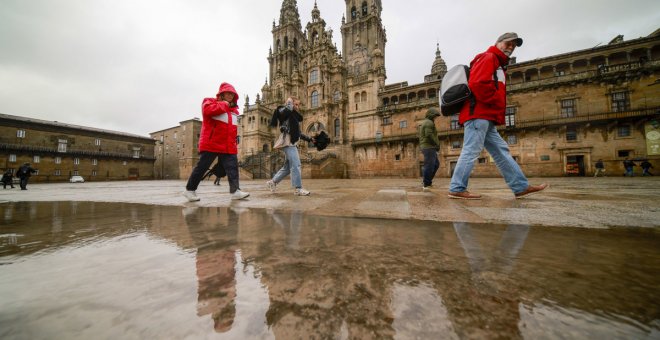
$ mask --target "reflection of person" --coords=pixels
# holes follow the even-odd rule
[[[200,200],[196,193],[199,184],[207,170],[216,158],[227,174],[231,199],[243,199],[249,196],[249,193],[241,191],[239,187],[239,180],[237,151],[237,123],[239,112],[237,108],[238,94],[232,85],[222,82],[215,98],[204,98],[202,105],[202,111],[203,119],[199,142],[199,150],[200,154],[199,161],[189,177],[184,195],[191,202]]]
[[[29,178],[30,178],[33,173],[36,173],[36,170],[31,167],[29,163],[25,163],[17,170],[17,175],[20,179],[20,186],[21,190],[27,190],[27,186]]]
[[[301,133],[300,124],[303,120],[302,116],[299,112],[300,100],[293,97],[287,99],[285,106],[281,106],[276,109],[269,126],[273,127],[280,126],[280,137],[285,141],[281,148],[285,155],[285,160],[284,164],[271,180],[267,182],[267,187],[274,193],[277,184],[290,174],[291,178],[292,187],[295,188],[294,195],[299,196],[306,196],[311,195],[309,191],[305,190],[302,186],[301,164],[297,146],[297,142],[301,139],[308,142],[313,142],[313,139]]]
[[[429,191],[432,186],[433,179],[439,167],[438,154],[440,145],[434,120],[436,117],[440,116],[440,112],[434,108],[427,109],[426,115],[419,128],[419,146],[424,157],[423,172],[423,191]]]
[[[6,189],[7,185],[10,185],[12,189],[14,188],[13,183],[13,174],[11,170],[9,169],[7,169],[4,173],[2,177],[3,189]]]
[[[623,162],[624,170],[625,170],[624,175],[625,176],[633,177],[634,175],[634,167],[637,165],[631,160],[628,159],[630,158],[625,158]]]
[[[598,177],[600,175],[604,174],[605,170],[605,167],[603,162],[602,159],[598,159],[598,160],[595,164],[595,170],[594,177]]]
[[[290,213],[288,220],[282,213],[278,212],[273,212],[271,215],[274,221],[284,230],[286,238],[286,244],[287,248],[292,249],[298,249],[298,245],[300,240],[301,227],[303,218],[303,211],[295,210]]]
[[[481,308],[495,308],[488,313],[490,317],[483,321],[489,332],[505,332],[509,337],[516,338],[520,336],[512,336],[509,332],[519,332],[518,325],[520,321],[519,300],[515,295],[502,297],[502,291],[506,291],[505,282],[493,278],[509,275],[514,268],[529,231],[529,225],[509,225],[501,236],[499,244],[490,256],[478,240],[469,224],[460,222],[454,222],[454,230],[468,260],[472,277],[470,295],[475,295],[477,300],[482,303],[493,299],[493,293],[498,295],[497,302],[493,304],[484,304]],[[456,326],[461,329],[458,320]]]
[[[230,209],[224,208],[222,214],[215,210],[193,207],[188,207],[183,210],[184,219],[194,243],[197,247],[196,260],[196,272],[198,280],[198,293],[197,316],[204,316],[210,314],[214,322],[214,328],[216,332],[227,332],[233,327],[236,311],[235,299],[236,295],[236,284],[235,275],[236,255],[237,215]]]
[[[497,131],[496,125],[501,125],[505,123],[506,96],[505,69],[508,64],[510,56],[516,48],[522,45],[523,41],[516,33],[505,33],[498,38],[495,45],[488,48],[486,52],[478,54],[471,63],[470,76],[468,85],[472,92],[475,101],[467,100],[464,105],[459,115],[459,123],[464,126],[464,144],[451,180],[448,197],[458,199],[480,199],[481,195],[467,192],[468,182],[475,161],[485,147],[493,158],[498,169],[517,199],[522,198],[545,189],[549,185],[543,184],[535,186],[529,185],[527,179],[518,165],[511,155],[507,144]]]
[[[643,173],[642,176],[654,176],[652,175],[654,174],[650,173],[650,169],[654,167],[653,166],[649,161],[645,159],[640,164],[641,168],[643,169]]]

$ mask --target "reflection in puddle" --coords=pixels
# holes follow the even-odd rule
[[[82,202],[25,202],[0,204],[3,222],[0,228],[0,338],[112,338],[125,337],[202,338],[206,337],[276,339],[307,338],[540,338],[656,338],[660,334],[660,256],[660,237],[656,231],[636,229],[595,230],[491,225],[319,217],[295,212],[236,210],[230,208],[166,207],[129,204]]]

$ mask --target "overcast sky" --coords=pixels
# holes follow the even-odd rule
[[[214,96],[221,81],[231,82],[239,92],[241,111],[247,93],[252,104],[268,76],[268,50],[272,43],[272,24],[274,19],[279,22],[280,0],[0,0],[0,113],[50,120],[143,135],[175,126],[180,122],[200,115],[201,99]],[[524,40],[524,45],[513,53],[519,62],[606,44],[619,33],[627,40],[646,36],[660,27],[660,1],[656,0],[509,0],[504,2],[489,0],[383,0],[383,24],[387,33],[386,55],[387,83],[406,81],[410,84],[421,83],[433,64],[437,42],[447,64],[468,63],[475,54],[484,50],[503,32],[516,31]],[[334,40],[341,51],[341,18],[345,10],[345,0],[317,0],[321,16],[334,32]],[[310,21],[314,0],[297,0],[303,28]]]

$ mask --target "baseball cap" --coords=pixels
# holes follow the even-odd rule
[[[497,39],[496,43],[498,43],[502,41],[516,41],[516,46],[519,47],[523,44],[523,39],[518,37],[518,35],[514,32],[508,32],[503,34]]]

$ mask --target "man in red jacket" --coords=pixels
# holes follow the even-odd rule
[[[487,51],[477,55],[470,64],[470,75],[468,85],[472,92],[474,97],[473,103],[469,100],[465,102],[459,115],[459,123],[464,126],[464,138],[463,147],[450,182],[448,197],[456,199],[480,199],[481,195],[467,192],[468,181],[475,161],[485,147],[493,158],[500,172],[517,199],[522,198],[545,189],[549,185],[543,184],[536,186],[529,185],[527,179],[518,165],[510,154],[508,146],[496,129],[496,125],[501,125],[505,123],[506,98],[505,71],[511,55],[516,47],[520,47],[524,41],[515,33],[511,32],[501,35],[494,46],[489,47]]]
[[[241,191],[239,187],[238,161],[237,156],[237,129],[239,112],[237,107],[238,95],[231,84],[222,82],[215,98],[204,98],[202,105],[202,111],[203,119],[198,148],[200,155],[199,161],[193,170],[187,183],[184,196],[191,202],[200,200],[196,193],[199,183],[217,156],[219,160],[219,166],[223,167],[228,179],[232,199],[243,199],[249,196],[249,193]]]

